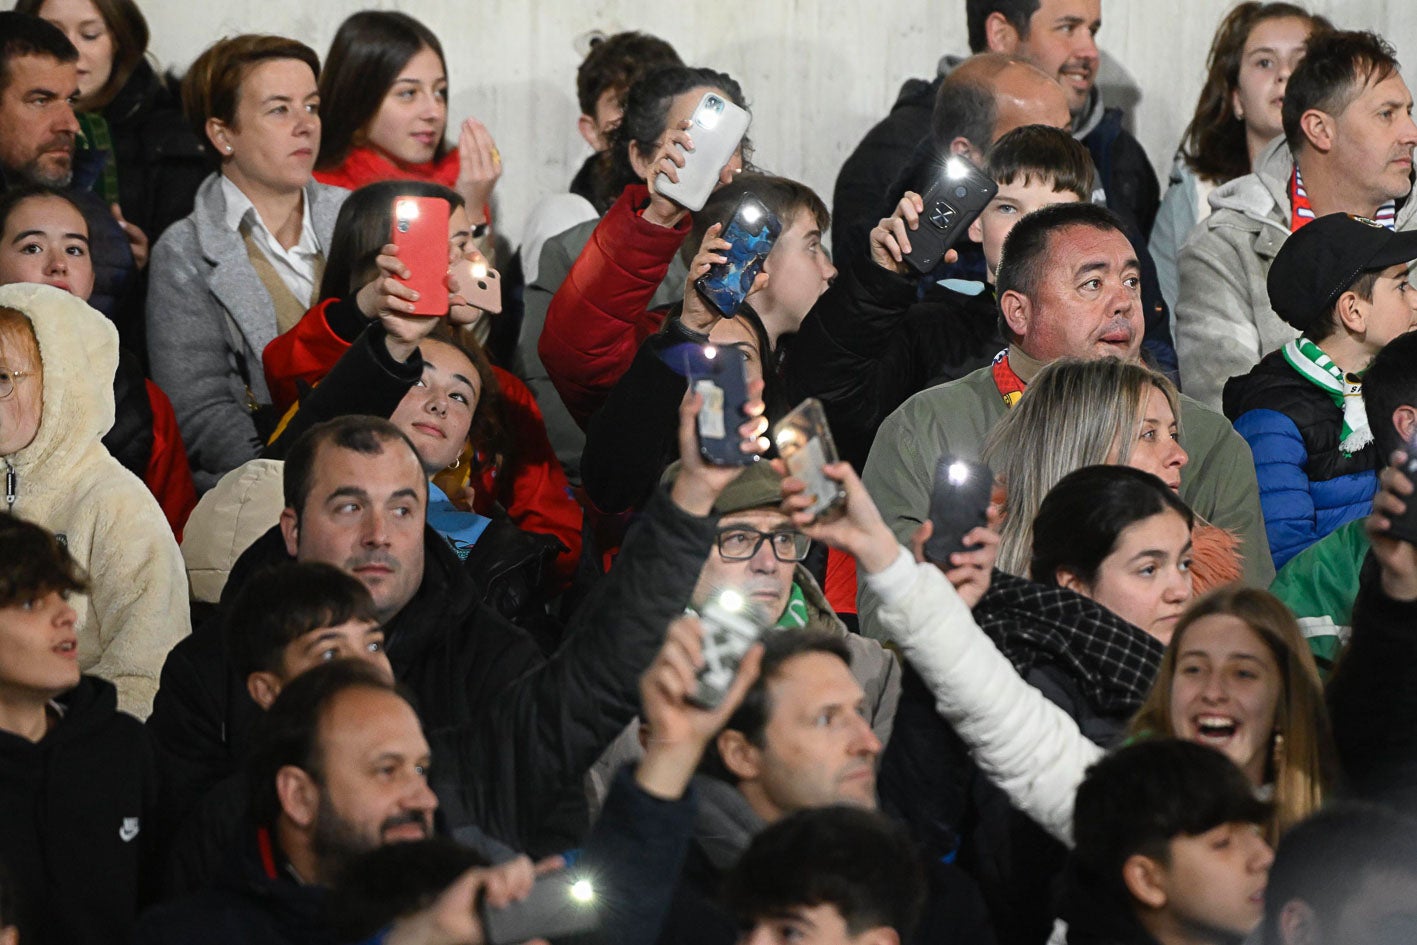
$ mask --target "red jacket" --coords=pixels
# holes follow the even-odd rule
[[[184,444],[181,438],[173,408],[166,394],[152,380],[146,380],[146,390],[153,418],[153,444],[142,479],[158,501],[179,543],[182,539],[184,525],[198,501]]]
[[[521,380],[494,365],[493,371],[503,394],[505,423],[515,434],[518,448],[515,460],[498,475],[492,468],[481,469],[473,484],[476,494],[473,510],[487,515],[494,503],[500,503],[516,525],[524,530],[557,537],[567,548],[557,558],[557,571],[566,583],[574,575],[581,549],[583,512],[572,496],[568,483],[548,439],[542,415],[531,392]],[[324,300],[308,311],[296,327],[270,341],[263,354],[264,370],[273,401],[282,412],[296,402],[301,389],[308,389],[325,376],[350,344],[331,329],[324,312],[334,300]]]
[[[692,225],[688,215],[672,229],[645,221],[638,211],[650,196],[644,184],[629,185],[598,224],[550,304],[537,348],[543,363],[570,414],[583,428],[631,363],[642,342],[660,328],[665,313],[647,308]]]
[[[351,149],[343,162],[337,167],[326,170],[316,170],[313,175],[318,182],[351,190],[356,190],[368,184],[391,180],[412,180],[430,182],[454,189],[461,170],[459,150],[454,146],[439,161],[422,164],[410,164],[399,162],[370,147],[356,147]],[[492,218],[490,206],[484,206],[485,219],[490,222]]]

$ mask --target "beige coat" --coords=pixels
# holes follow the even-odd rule
[[[187,582],[180,553],[162,511],[145,485],[108,453],[100,441],[114,421],[113,381],[118,359],[118,333],[105,317],[68,292],[46,286],[19,284],[0,287],[0,304],[28,315],[39,343],[43,372],[43,415],[36,435],[29,445],[2,459],[13,471],[13,491],[6,494],[10,511],[61,536],[70,553],[89,576],[91,593],[71,600],[78,613],[77,634],[81,669],[115,683],[120,708],[144,719],[150,711],[160,671],[170,647],[190,632]]]

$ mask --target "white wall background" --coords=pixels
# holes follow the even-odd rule
[[[502,231],[516,242],[527,210],[543,194],[563,190],[587,150],[575,130],[574,74],[580,59],[577,39],[590,30],[643,29],[671,41],[688,63],[719,68],[741,81],[754,111],[752,134],[762,167],[806,181],[829,200],[836,171],[867,129],[885,114],[906,77],[931,75],[942,53],[967,54],[963,0],[759,0],[732,4],[668,3],[643,0],[407,0],[397,3],[352,0],[139,0],[153,30],[152,50],[162,65],[182,71],[207,43],[224,34],[253,31],[282,33],[307,41],[323,56],[340,21],[351,12],[371,7],[397,8],[423,20],[440,36],[449,60],[453,119],[472,113],[490,126],[507,168],[498,190]],[[1105,0],[1100,40],[1105,52],[1104,84],[1127,98],[1135,129],[1163,179],[1198,92],[1213,29],[1234,0]],[[1374,29],[1388,38],[1410,65],[1417,63],[1417,0],[1311,0],[1307,5],[1342,27]]]

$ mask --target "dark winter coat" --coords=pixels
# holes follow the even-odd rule
[[[1248,374],[1232,378],[1224,385],[1223,412],[1247,442],[1253,454],[1269,546],[1277,570],[1291,558],[1337,528],[1368,513],[1377,487],[1377,471],[1382,462],[1373,443],[1350,455],[1340,449],[1343,413],[1328,394],[1298,373],[1286,360],[1282,349],[1267,354]]]
[[[108,125],[118,172],[120,204],[126,219],[143,230],[153,244],[169,225],[191,213],[197,190],[207,175],[214,169],[206,143],[198,138],[190,123],[185,120],[174,81],[157,73],[147,61],[141,59],[130,77],[101,114]]]
[[[0,730],[0,855],[20,902],[19,939],[27,945],[113,944],[126,945],[153,878],[157,777],[152,748],[140,722],[116,709],[116,690],[110,682],[84,675],[77,687],[54,701],[63,709],[61,718],[38,743]]]
[[[1047,937],[1056,913],[1066,849],[1056,840],[1011,805],[1004,793],[979,772],[962,741],[935,710],[934,699],[916,672],[907,668],[895,734],[882,759],[881,790],[883,804],[908,822],[931,856],[955,859],[981,885],[1000,943],[1043,942]],[[1070,591],[994,571],[989,590],[974,610],[975,620],[1023,677],[1074,718],[1083,734],[1101,746],[1115,745],[1149,690],[1164,647],[1159,642],[1097,604]]]
[[[936,284],[918,299],[915,278],[887,271],[866,259],[845,264],[837,279],[810,310],[793,341],[792,356],[784,363],[789,396],[792,403],[813,395],[823,402],[839,454],[861,470],[881,422],[910,396],[929,387],[961,377],[985,365],[1007,345],[1000,331],[998,312],[991,289],[972,297]]]

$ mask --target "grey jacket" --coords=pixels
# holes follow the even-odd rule
[[[148,349],[153,379],[171,398],[199,493],[211,487],[226,472],[257,456],[261,446],[247,403],[247,387],[260,405],[271,402],[262,367],[262,351],[277,333],[274,305],[249,260],[243,240],[225,221],[226,208],[219,175],[213,174],[200,186],[193,212],[167,229],[151,251],[146,317]],[[316,238],[327,251],[338,211],[349,191],[312,182],[306,187]]]
[[[1179,253],[1179,295],[1176,307],[1176,344],[1184,392],[1214,409],[1220,409],[1222,388],[1230,377],[1247,373],[1263,356],[1297,337],[1298,332],[1279,318],[1269,305],[1266,280],[1270,265],[1289,234],[1291,210],[1288,189],[1294,161],[1282,136],[1270,144],[1257,159],[1254,173],[1226,183],[1211,194],[1212,214],[1196,228]],[[1413,229],[1417,222],[1417,201],[1407,200],[1398,210],[1396,225],[1399,230]]]

